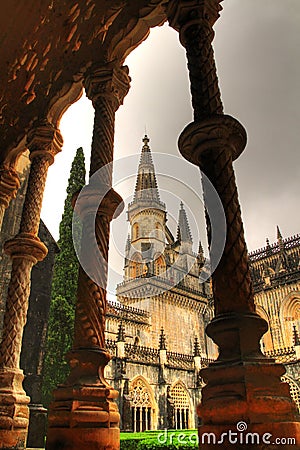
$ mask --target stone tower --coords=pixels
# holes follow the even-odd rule
[[[125,263],[125,279],[134,278],[139,275],[153,272],[154,268],[153,261],[159,259],[163,253],[165,248],[166,224],[166,205],[160,200],[154,166],[149,145],[149,138],[145,135],[139,164],[133,201],[128,205],[128,219],[130,223],[131,233],[128,244],[126,248],[126,253],[127,266]],[[162,258],[159,262],[163,265]],[[131,265],[128,260],[131,260]]]
[[[133,200],[128,206],[128,220],[130,224],[130,231],[125,248],[124,282],[117,286],[117,295],[120,302],[148,312],[153,319],[150,334],[137,336],[143,345],[149,345],[156,348],[158,343],[158,338],[162,327],[165,332],[169,350],[189,354],[192,350],[195,338],[199,339],[202,355],[212,354],[207,347],[207,339],[204,332],[205,325],[203,316],[209,311],[207,294],[210,292],[208,283],[200,283],[199,277],[203,264],[203,255],[193,251],[193,241],[186,212],[181,201],[178,216],[177,234],[175,238],[167,225],[167,217],[166,206],[161,200],[149,143],[149,137],[145,135],[139,163]]]

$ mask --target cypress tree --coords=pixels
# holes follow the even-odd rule
[[[73,210],[71,202],[73,195],[80,190],[85,184],[85,162],[83,148],[78,148],[74,159],[72,165],[68,182],[67,191],[62,218],[59,229],[59,237],[58,244],[60,251],[55,260],[52,288],[51,301],[48,326],[47,345],[44,364],[43,389],[43,403],[48,406],[51,398],[52,391],[56,386],[64,381],[67,376],[69,371],[69,367],[65,359],[65,355],[71,348],[73,336],[78,272],[79,264],[74,247],[72,233],[72,228]],[[76,225],[76,232],[80,235],[80,231]],[[75,236],[77,240],[81,236]]]

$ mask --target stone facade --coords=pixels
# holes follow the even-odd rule
[[[182,203],[179,208],[177,236],[175,238],[167,226],[167,215],[166,206],[160,199],[155,172],[149,145],[149,138],[144,136],[133,201],[128,205],[128,219],[130,223],[130,234],[127,241],[124,268],[124,281],[117,286],[117,294],[118,302],[109,304],[106,325],[107,344],[114,357],[111,364],[106,368],[106,376],[120,392],[120,411],[124,411],[127,402],[131,412],[122,416],[122,428],[132,430],[197,427],[196,407],[199,402],[199,388],[202,382],[198,371],[216,356],[216,348],[212,342],[205,334],[205,327],[213,314],[209,281],[200,282],[200,274],[204,267],[205,260],[201,244],[197,253],[193,252],[193,241],[186,212]]]
[[[200,390],[203,382],[199,370],[218,355],[216,347],[204,331],[213,314],[211,285],[210,280],[200,284],[199,276],[205,260],[201,244],[197,254],[192,251],[193,242],[186,213],[182,203],[179,210],[176,240],[166,225],[167,217],[166,206],[160,199],[148,138],[144,136],[134,197],[128,208],[130,231],[126,244],[124,268],[124,281],[117,286],[117,302],[109,302],[106,325],[107,346],[114,357],[106,369],[106,377],[119,392],[119,409],[122,414],[121,425],[124,430],[134,430],[197,427],[196,405],[200,402]],[[250,254],[251,271],[254,287],[257,311],[268,322],[269,330],[264,336],[261,344],[264,353],[285,364],[287,372],[282,379],[289,384],[292,397],[300,411],[299,348],[295,336],[299,336],[300,326],[299,316],[300,282],[299,258],[300,244],[299,236],[283,239],[278,229],[278,242]]]
[[[298,235],[283,239],[281,232],[277,226],[277,241],[271,245],[268,239],[265,247],[249,254],[251,266],[257,312],[267,321],[269,328],[261,342],[263,352],[268,356],[285,365],[286,373],[283,378],[289,384],[292,397],[300,411],[300,342],[299,338],[300,332],[300,236]]]

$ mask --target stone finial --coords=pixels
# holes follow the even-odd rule
[[[163,327],[162,329],[161,327],[161,331],[159,339],[159,350],[165,350],[167,349],[166,344],[166,337],[164,331]]]

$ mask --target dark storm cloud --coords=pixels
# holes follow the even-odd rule
[[[299,142],[300,116],[299,112],[300,48],[299,36],[300,4],[299,0],[242,0],[227,0],[222,3],[224,9],[215,27],[216,34],[214,42],[217,67],[225,112],[234,116],[245,126],[248,136],[247,148],[235,165],[248,245],[250,250],[263,245],[267,236],[273,241],[276,236],[276,224],[280,225],[284,236],[300,232],[299,219],[298,196],[300,185],[300,164]],[[178,136],[187,123],[192,120],[192,114],[188,79],[184,49],[179,45],[177,33],[166,26],[152,30],[150,36],[127,60],[132,78],[132,87],[122,110],[118,113],[116,145],[117,155],[138,152],[146,124],[152,151],[178,154],[177,143]]]
[[[248,134],[248,144],[245,152],[235,164],[248,243],[251,248],[262,245],[266,236],[274,239],[276,222],[280,225],[284,235],[293,234],[300,231],[298,205],[300,182],[300,161],[299,144],[300,140],[299,87],[300,72],[299,55],[299,32],[300,6],[299,2],[290,0],[283,2],[276,0],[262,2],[257,0],[245,1],[227,0],[220,20],[216,27],[215,49],[223,98],[226,112],[236,117],[244,124]]]

